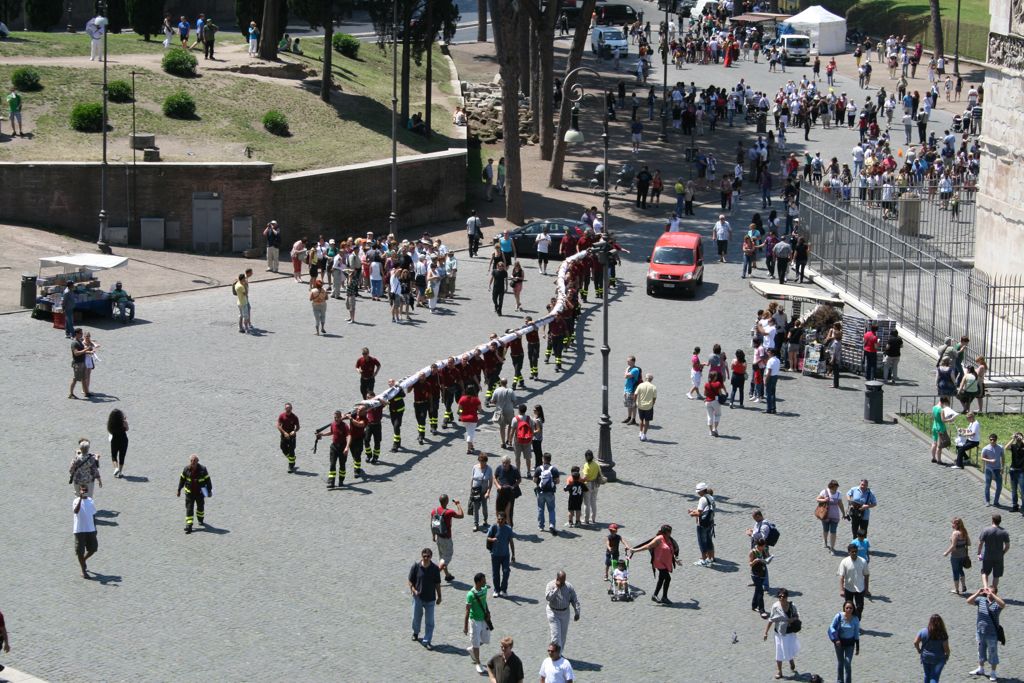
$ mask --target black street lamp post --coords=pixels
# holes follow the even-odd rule
[[[108,49],[107,35],[108,31],[107,4],[106,0],[100,0],[99,5],[100,16],[94,21],[103,31],[103,74],[102,97],[102,149],[101,182],[99,221],[99,232],[97,246],[100,251],[107,254],[111,253],[111,249],[105,240],[108,218],[106,210],[107,188],[107,178],[108,118]]]
[[[955,76],[959,77],[959,50],[960,26],[961,0],[957,0],[956,22],[955,29],[955,46],[953,71]]]
[[[391,184],[391,209],[389,217],[389,234],[397,234],[397,108],[398,102],[397,79],[398,75],[397,58],[398,1],[393,1],[392,28],[392,90],[391,135],[392,139]]]
[[[610,261],[610,235],[609,226],[610,196],[608,188],[610,170],[608,162],[609,148],[609,116],[606,91],[602,104],[604,108],[602,142],[603,146],[603,229],[607,238],[594,247],[603,269],[602,317],[603,337],[601,350],[602,358],[602,411],[599,420],[599,436],[598,461],[603,475],[610,481],[614,481],[616,476],[611,444],[611,419],[609,413],[609,311],[608,300]],[[584,95],[582,87],[572,81],[578,73],[586,72],[600,79],[600,74],[589,67],[579,67],[567,73],[564,82],[564,95],[574,103],[573,121],[574,127],[565,133],[564,139],[566,143],[582,143],[584,139],[583,135],[578,129],[578,106]]]

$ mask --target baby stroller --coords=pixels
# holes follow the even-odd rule
[[[599,164],[595,167],[593,175],[589,181],[590,189],[596,192],[600,191],[603,187],[605,170],[604,164]]]
[[[625,558],[621,559],[611,559],[611,574],[610,585],[608,592],[611,596],[611,601],[615,602],[622,601],[633,601],[635,594],[634,590],[629,584],[627,579],[624,585],[620,585],[614,578],[614,573],[618,569],[628,570],[629,560]]]
[[[960,115],[957,115],[953,117],[952,131],[959,134],[967,131],[964,126],[964,117]]]

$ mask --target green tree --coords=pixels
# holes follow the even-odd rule
[[[932,26],[934,34],[934,53],[936,60],[940,57],[944,55],[944,40],[943,27],[941,21],[941,12],[939,4],[939,0],[930,0],[930,14]]]
[[[161,3],[150,0],[126,0],[126,6],[129,24],[136,34],[142,35],[147,42],[152,36],[161,34],[163,15]]]
[[[520,159],[519,116],[519,101],[521,67],[518,41],[522,39],[519,28],[520,21],[518,4],[503,0],[491,0],[490,7],[495,48],[502,83],[501,87],[503,112],[502,121],[504,153],[507,169],[505,219],[512,223],[521,225],[524,221]]]
[[[131,25],[129,19],[126,4],[126,0],[107,0],[107,6],[108,30],[113,33],[119,33],[124,29]]]
[[[34,30],[41,31],[47,31],[59,22],[64,13],[63,0],[25,0],[25,12],[29,27]]]
[[[251,21],[255,21],[262,33],[264,9],[264,0],[235,0],[235,13],[237,24],[242,35],[248,40],[248,29]],[[275,47],[282,36],[287,25],[289,10],[289,2],[285,0],[279,0],[277,28],[273,42]],[[139,0],[144,2],[147,0]]]
[[[570,97],[563,96],[560,108],[557,130],[561,133],[555,137],[554,147],[549,176],[548,186],[552,188],[561,188],[563,183],[563,172],[566,147],[563,131],[569,130],[572,104]],[[566,65],[566,74],[577,68],[580,64],[587,39],[588,29],[591,15],[596,5],[596,0],[583,0],[581,11],[577,23]],[[576,81],[574,76],[573,81],[563,78],[563,93],[571,93]],[[599,107],[605,106],[603,99],[599,103]]]
[[[325,32],[323,50],[323,64],[320,97],[325,102],[330,102],[330,91],[332,80],[333,38],[335,23],[351,11],[352,0],[291,0],[292,9],[298,17],[308,22],[312,29],[323,28]]]

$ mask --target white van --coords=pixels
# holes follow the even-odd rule
[[[628,40],[624,32],[620,27],[612,26],[597,26],[592,30],[591,41],[592,51],[599,56],[605,58],[610,58],[615,47],[619,48],[620,56],[624,58],[628,54],[629,46]]]
[[[811,40],[809,36],[800,34],[788,34],[782,36],[779,43],[779,49],[785,48],[787,55],[787,63],[798,62],[805,65],[810,61],[811,44]]]

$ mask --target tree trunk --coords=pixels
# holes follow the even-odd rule
[[[478,0],[478,23],[477,42],[487,42],[487,24],[488,0]]]
[[[936,60],[940,57],[944,55],[944,37],[940,11],[939,0],[930,0],[931,19],[934,35],[934,56]]]
[[[553,11],[549,22],[545,16],[540,23],[538,33],[539,51],[539,79],[540,111],[536,116],[539,121],[540,151],[540,159],[545,160],[551,160],[554,136],[553,123],[553,91],[554,85],[553,68],[554,60],[553,47],[555,23],[557,19],[557,15]]]
[[[500,75],[502,80],[503,132],[504,153],[506,164],[506,220],[521,225],[524,221],[522,202],[522,178],[520,160],[519,119],[519,77],[520,71],[518,41],[520,35],[516,6],[506,0],[491,0],[491,11],[494,28],[494,39]]]
[[[278,34],[279,0],[264,0],[263,20],[260,34],[261,38],[258,50],[259,56],[263,60],[277,61],[277,40],[273,37]]]
[[[532,35],[529,17],[526,12],[517,12],[517,28],[515,45],[518,50],[518,63],[520,67],[520,89],[523,95],[530,99],[531,96],[531,81],[529,71],[531,64],[531,53]]]
[[[329,17],[325,19],[324,26],[325,35],[324,37],[323,66],[320,96],[322,101],[329,103],[331,98],[332,76],[332,66],[333,48],[332,41],[334,29],[333,23],[333,18]]]
[[[424,121],[428,138],[431,131],[432,80],[432,49],[436,33],[433,29],[433,0],[426,0],[425,18],[426,24],[431,33],[427,38],[425,78],[426,76],[425,93],[425,102]]]
[[[529,69],[530,90],[531,134],[539,136],[541,97],[539,56],[540,50],[539,22],[531,20],[528,23],[530,49],[529,54],[530,58]]]
[[[552,188],[560,188],[563,184],[563,171],[565,152],[564,132],[568,129],[571,118],[571,102],[569,97],[563,94],[559,115],[558,135],[554,138],[554,151],[551,163],[548,186]],[[596,0],[584,0],[573,38],[572,46],[567,60],[566,74],[579,66],[587,38],[590,18],[596,4]],[[566,81],[563,85],[563,93],[569,92],[569,88],[572,84]],[[602,93],[599,107],[605,106]]]

